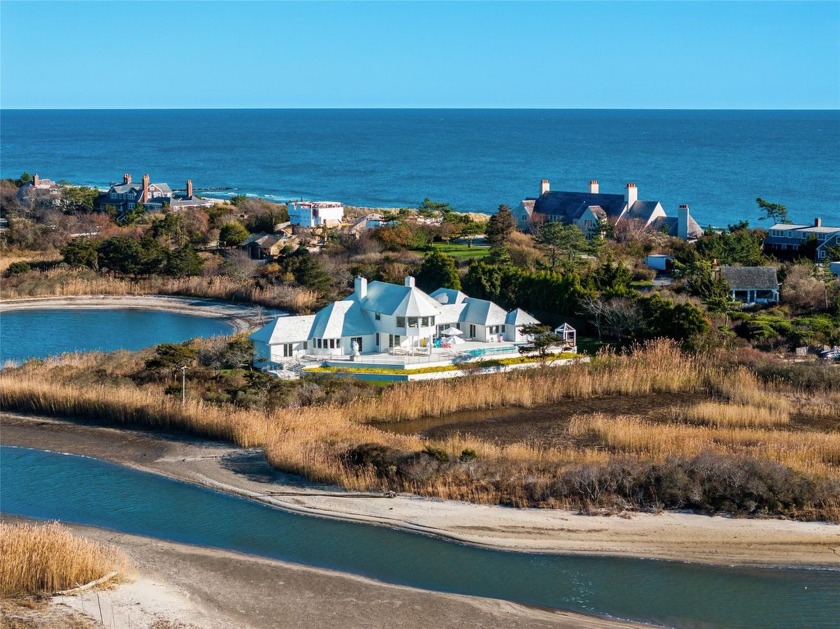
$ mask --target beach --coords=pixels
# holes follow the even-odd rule
[[[57,309],[123,309],[152,310],[212,318],[226,319],[234,328],[236,332],[246,332],[255,326],[254,320],[266,314],[268,309],[247,304],[236,304],[191,297],[152,295],[130,296],[78,296],[31,298],[8,300],[0,300],[0,313],[22,310]]]
[[[28,620],[32,623],[15,626],[92,627],[175,629],[208,629],[294,627],[307,628],[336,627],[386,627],[421,628],[432,626],[484,627],[613,629],[644,626],[633,623],[613,621],[569,612],[544,610],[499,600],[440,593],[381,583],[367,578],[221,550],[191,546],[71,524],[73,533],[99,542],[116,545],[130,557],[137,571],[128,581],[110,589],[53,597],[48,606],[33,609],[5,607],[6,620]]]

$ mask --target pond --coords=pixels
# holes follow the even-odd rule
[[[760,627],[765,628],[836,627],[840,612],[840,571],[709,566],[636,559],[517,553],[484,549],[384,527],[331,520],[285,512],[255,502],[89,458],[7,446],[0,448],[1,512],[42,519],[58,519],[179,542],[221,548],[368,576],[382,581],[447,592],[503,599],[522,603],[680,627]]]
[[[17,310],[4,312],[0,315],[0,364],[9,360],[20,361],[76,351],[112,351],[120,349],[136,350],[162,343],[179,343],[195,337],[207,337],[232,334],[234,327],[224,319],[161,311],[130,309],[68,309]]]

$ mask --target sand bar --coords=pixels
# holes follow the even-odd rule
[[[258,319],[280,313],[280,311],[259,307],[249,304],[237,304],[194,297],[151,295],[127,296],[76,296],[33,298],[9,300],[0,300],[0,313],[21,310],[64,309],[124,309],[153,310],[213,318],[225,319],[240,333],[254,328]]]
[[[519,551],[652,558],[714,564],[813,566],[840,568],[840,526],[828,523],[716,517],[671,512],[620,516],[586,516],[563,510],[517,509],[403,495],[391,499],[377,494],[360,494],[308,483],[275,471],[266,463],[260,450],[237,448],[224,443],[131,430],[99,427],[50,419],[2,414],[2,443],[92,456],[245,497],[297,512],[384,525],[436,535],[472,544]]]

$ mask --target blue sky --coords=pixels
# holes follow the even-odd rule
[[[401,2],[26,2],[3,0],[0,4],[0,102],[3,108],[173,108],[402,107],[839,109],[840,105],[840,2]]]

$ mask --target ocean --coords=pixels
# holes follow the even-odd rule
[[[623,193],[626,182],[636,182],[641,200],[659,200],[672,216],[680,203],[688,203],[701,226],[723,226],[745,219],[760,226],[756,197],[787,205],[792,221],[810,223],[819,215],[825,224],[840,225],[840,111],[506,110],[4,110],[0,111],[0,177],[18,177],[24,170],[52,179],[103,187],[130,172],[137,180],[144,173],[179,190],[190,177],[198,190],[217,189],[207,196],[250,194],[274,200],[298,199],[337,200],[349,205],[377,207],[416,207],[425,197],[451,203],[457,210],[491,213],[503,202],[514,207],[524,197],[537,195],[541,178],[549,179],[553,190],[587,190],[590,179],[599,180],[601,192]]]

